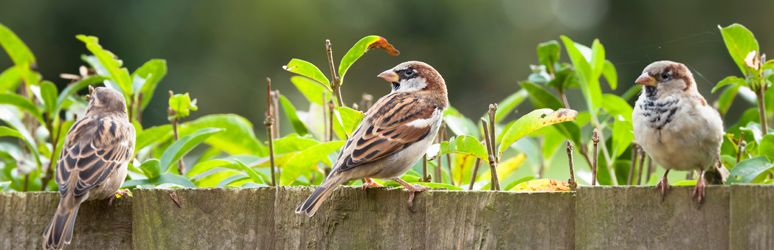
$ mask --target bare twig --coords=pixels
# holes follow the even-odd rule
[[[640,152],[640,159],[639,164],[637,181],[637,185],[641,185],[642,175],[643,169],[646,167],[645,162],[646,157],[647,153],[643,150],[645,149],[641,149]]]
[[[574,170],[573,156],[572,153],[573,149],[570,140],[566,140],[566,150],[567,152],[570,171],[570,175],[569,184],[571,191],[575,191],[577,187],[577,183],[575,179]]]
[[[568,100],[566,96],[565,91],[562,90],[558,88],[557,89],[559,93],[563,104],[566,109],[570,109],[570,106]]]
[[[765,99],[766,85],[761,79],[761,82],[758,87],[756,91],[757,103],[759,114],[760,123],[761,129],[764,135],[769,133],[768,132],[767,127],[768,126],[767,121],[767,116],[765,104]]]
[[[737,153],[736,162],[737,164],[740,162],[741,158],[742,151],[743,147],[744,139],[743,141],[744,133],[745,132],[741,132],[740,134],[740,138],[738,144]]]
[[[328,134],[329,131],[327,118],[328,120],[327,109],[328,111],[327,105],[328,101],[327,100],[327,93],[323,92],[322,95],[322,115],[324,128],[323,133],[323,139],[322,137],[323,142],[328,142],[329,135]],[[327,175],[328,174],[324,175],[327,176]]]
[[[274,119],[274,115],[272,106],[273,102],[271,86],[271,80],[267,76],[267,109],[266,118],[264,122],[267,132],[268,142],[269,148],[271,183],[272,187],[276,185],[275,167],[274,152],[273,144],[274,136],[273,127]]]
[[[469,185],[469,190],[472,190],[476,179],[478,170],[481,162],[481,159],[477,157],[474,164],[474,167],[471,174],[471,179]]]
[[[598,143],[599,141],[598,130],[596,129],[593,130],[592,139],[593,145],[592,166],[591,164],[592,172],[592,181],[591,185],[593,186],[596,185],[597,173],[598,152]]]
[[[142,116],[142,103],[144,96],[144,94],[143,93],[139,93],[137,102],[138,104],[136,108],[136,116],[135,118],[137,122],[141,124]]]
[[[328,137],[327,141],[333,141],[333,136],[335,132],[334,129],[334,121],[333,123],[334,117],[334,103],[331,99],[327,106],[328,110],[328,126],[329,130]]]
[[[499,163],[499,154],[496,153],[497,147],[495,127],[496,123],[495,119],[496,111],[498,107],[497,104],[490,104],[488,114],[489,112],[489,134],[491,143],[491,147],[493,155],[495,159],[495,162]]]
[[[633,183],[634,172],[636,171],[638,151],[639,149],[638,144],[637,144],[633,142],[631,145],[631,165],[628,178],[627,185],[632,185]]]
[[[497,172],[497,163],[494,156],[497,152],[494,152],[494,146],[492,145],[489,128],[488,122],[485,118],[481,118],[483,125],[485,137],[486,145],[489,153],[488,155],[491,175],[490,188],[492,190],[500,190],[498,173]]]
[[[423,176],[421,180],[423,182],[430,182],[430,178],[428,177],[427,160],[428,162],[427,155],[428,154],[424,154],[423,157],[422,161],[422,165],[423,173],[422,171]]]
[[[340,90],[341,83],[340,78],[336,72],[332,54],[332,46],[330,40],[326,40],[326,47],[327,55],[331,72],[332,79],[331,86],[338,103],[338,106],[344,106]]]
[[[272,106],[271,106],[273,114],[273,121],[272,126],[273,126],[272,130],[274,138],[280,138],[280,119],[278,119],[279,115],[279,98],[280,94],[279,90],[275,90],[270,93],[271,95]]]

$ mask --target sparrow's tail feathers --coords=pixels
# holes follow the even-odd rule
[[[714,168],[709,171],[705,172],[704,176],[705,180],[708,184],[714,184],[723,185],[727,182],[726,181],[730,175],[730,173],[722,164],[720,160],[721,159],[718,159],[715,164]]]
[[[295,212],[300,213],[304,212],[307,216],[312,217],[316,212],[322,203],[333,190],[340,184],[347,181],[343,179],[338,176],[329,176],[313,193],[306,201],[296,208]]]
[[[67,210],[62,202],[60,202],[55,215],[44,232],[43,237],[44,235],[43,249],[62,249],[65,244],[70,244],[72,239],[74,223],[79,208],[78,206],[73,210]]]

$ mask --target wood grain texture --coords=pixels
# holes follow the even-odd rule
[[[297,214],[293,211],[314,191],[311,187],[278,187],[275,205],[275,249],[425,249],[425,210],[428,192],[418,193],[414,199],[414,211],[409,210],[407,203],[409,193],[405,189],[383,188],[370,188],[365,192],[359,187],[340,186],[326,199],[314,216],[310,218],[302,214]]]
[[[43,232],[55,213],[59,200],[59,194],[55,192],[35,192],[21,193],[1,192],[0,197],[0,249],[38,249],[42,248]],[[107,207],[107,200],[93,200],[84,202],[80,207],[74,227],[72,243],[64,248],[69,249],[131,249],[132,237],[132,197],[125,196],[114,201],[111,207]]]
[[[694,187],[673,187],[668,191],[665,201],[661,202],[661,193],[652,186],[598,187],[582,187],[577,190],[575,231],[576,237],[576,248],[581,249],[727,249],[729,245],[729,214],[730,188],[721,186],[706,186],[706,199],[699,210],[696,200],[691,197]]]
[[[731,188],[731,206],[730,210],[731,224],[730,228],[731,240],[731,249],[774,249],[774,185],[733,185]]]
[[[273,249],[274,208],[275,192],[273,188],[247,188],[243,189],[231,188],[203,188],[199,189],[135,189],[133,249]],[[176,205],[170,196],[173,191],[177,194],[182,207]]]

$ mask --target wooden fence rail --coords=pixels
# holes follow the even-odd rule
[[[390,188],[369,189],[365,193],[358,187],[339,187],[326,201],[313,218],[294,213],[294,209],[314,190],[308,187],[291,187],[240,189],[135,189],[134,196],[117,199],[110,208],[105,201],[91,201],[84,203],[79,212],[72,244],[65,249],[598,249],[774,249],[774,185],[708,186],[705,203],[699,208],[690,197],[693,187],[672,187],[663,203],[659,192],[652,187],[634,186],[612,187],[579,187],[577,192],[523,193],[483,191],[471,192],[436,190],[419,194],[415,198],[413,211],[406,206],[408,191]],[[0,194],[0,249],[40,249],[42,233],[58,205],[58,195],[52,192],[12,193],[4,192]],[[180,203],[179,208],[170,196],[174,191]]]

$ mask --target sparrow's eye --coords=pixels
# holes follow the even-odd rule
[[[415,73],[413,69],[409,68],[410,69],[405,70],[405,75],[407,76],[411,76]]]
[[[663,72],[665,73],[662,73],[661,77],[664,79],[670,78],[669,77],[669,73],[667,72]]]

